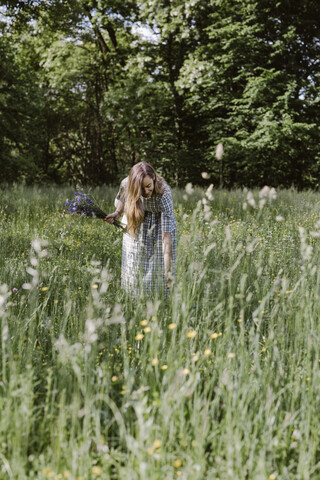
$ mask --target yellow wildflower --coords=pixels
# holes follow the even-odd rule
[[[217,333],[215,332],[211,334],[210,337],[211,339],[215,339],[223,335],[221,334],[223,333]]]
[[[45,467],[45,468],[42,469],[42,474],[48,477],[49,478],[53,476],[54,475],[54,471],[51,469]]]
[[[194,338],[197,334],[198,333],[194,330],[189,330],[187,333],[187,338]]]
[[[135,340],[139,341],[143,339],[144,337],[145,336],[141,333],[139,333],[135,336]]]
[[[102,471],[101,467],[97,466],[94,466],[92,469],[92,474],[95,476],[99,476],[102,472]]]
[[[160,448],[162,444],[161,440],[157,439],[155,439],[155,442],[154,440],[153,444],[156,449],[159,449]]]

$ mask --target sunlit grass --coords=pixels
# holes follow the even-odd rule
[[[281,191],[274,200],[267,192],[224,191],[204,190],[174,191],[179,240],[177,279],[170,299],[130,299],[121,290],[121,232],[102,221],[68,216],[62,211],[65,200],[74,190],[63,188],[30,188],[18,187],[0,190],[0,262],[1,368],[0,391],[0,478],[29,479],[175,479],[304,479],[320,477],[319,452],[318,406],[320,401],[319,314],[320,277],[319,272],[319,194],[311,192]],[[105,211],[112,211],[116,190],[98,187],[91,192]]]

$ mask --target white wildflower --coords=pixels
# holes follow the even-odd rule
[[[256,203],[252,193],[250,190],[247,195],[247,200],[248,204],[254,208],[256,207]]]
[[[216,157],[218,161],[222,160],[224,152],[224,148],[222,143],[219,143],[216,148]]]
[[[301,432],[298,429],[294,429],[292,433],[292,438],[296,440],[301,440],[302,436]]]
[[[271,187],[265,186],[260,190],[259,195],[259,197],[262,198],[267,198],[269,196],[270,188]]]
[[[269,192],[269,199],[271,200],[275,200],[277,198],[277,194],[275,188],[271,188]]]
[[[189,195],[191,195],[194,191],[194,187],[193,189],[192,183],[187,183],[186,187],[185,188],[186,193]]]
[[[210,199],[210,201],[213,200],[212,189],[213,191],[213,184],[211,184],[208,188],[205,194],[209,201]]]
[[[259,201],[259,209],[261,210],[263,208],[267,201],[266,198],[261,198]]]

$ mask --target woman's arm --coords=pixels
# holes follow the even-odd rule
[[[120,187],[117,195],[115,201],[115,205],[116,209],[114,213],[107,215],[105,219],[104,220],[111,224],[115,223],[114,222],[114,219],[118,219],[120,217],[124,210],[125,200],[126,202],[127,191],[128,177],[125,178],[125,179],[121,181]]]
[[[172,268],[172,237],[170,232],[163,232],[162,237],[163,254],[164,258],[164,270],[165,278],[167,282],[169,288],[171,287],[173,283]]]
[[[116,205],[116,211],[113,213],[106,216],[105,221],[111,224],[113,224],[115,217],[116,219],[120,217],[124,210],[124,202],[120,201],[122,200],[117,200]]]
[[[120,200],[117,200],[115,205],[116,207],[116,209],[115,214],[116,212],[119,218],[122,214],[124,210],[124,207],[125,203]]]

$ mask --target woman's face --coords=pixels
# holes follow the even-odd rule
[[[142,182],[142,193],[143,197],[147,198],[151,197],[152,194],[154,189],[154,181],[149,175],[145,176]]]

